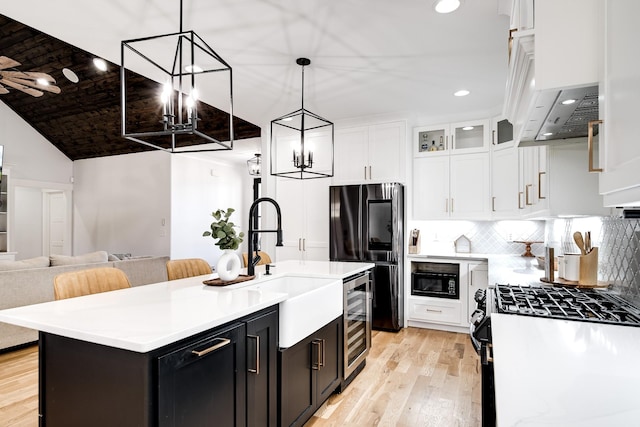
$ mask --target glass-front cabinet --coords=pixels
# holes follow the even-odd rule
[[[421,157],[434,156],[446,154],[457,154],[481,152],[488,150],[490,137],[490,122],[487,120],[479,120],[477,121],[471,121],[439,125],[420,127],[414,129],[414,157]]]

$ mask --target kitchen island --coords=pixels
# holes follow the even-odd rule
[[[502,427],[519,426],[594,426],[626,426],[637,425],[640,418],[640,402],[636,387],[640,381],[640,372],[637,368],[637,361],[640,356],[640,327],[541,318],[492,313],[492,326],[497,425]]]
[[[202,276],[1,311],[0,321],[40,330],[40,407],[41,425],[117,425],[121,426],[168,425],[197,425],[215,420],[216,425],[274,425],[277,416],[272,405],[276,403],[276,353],[278,345],[278,305],[290,298],[286,292],[271,292],[265,288],[257,289],[255,285],[282,277],[304,278],[306,268],[310,270],[308,277],[340,279],[371,268],[369,263],[310,263],[284,262],[277,265],[277,274],[225,288],[205,286],[202,281],[216,276]],[[249,407],[253,415],[265,406],[266,415],[254,422],[247,416]],[[247,376],[263,372],[257,390]],[[200,408],[211,407],[202,420]]]

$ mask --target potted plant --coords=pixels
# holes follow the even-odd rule
[[[218,261],[216,265],[216,270],[221,280],[226,281],[234,280],[238,277],[241,266],[240,259],[233,251],[238,249],[240,244],[243,240],[244,234],[243,232],[236,233],[236,225],[230,221],[230,217],[235,210],[229,207],[226,211],[219,209],[211,213],[214,219],[210,226],[210,230],[203,231],[203,237],[211,237],[218,242],[214,244],[223,250],[223,254]]]

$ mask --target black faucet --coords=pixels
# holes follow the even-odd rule
[[[274,232],[277,234],[277,239],[276,246],[283,246],[282,239],[281,216],[281,210],[279,205],[274,199],[266,197],[255,199],[252,204],[249,211],[248,251],[247,274],[251,276],[255,275],[255,266],[261,259],[258,253],[257,233]],[[254,211],[261,202],[269,202],[275,206],[277,217],[277,230],[254,230]],[[255,250],[255,258],[253,253]]]

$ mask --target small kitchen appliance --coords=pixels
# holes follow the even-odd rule
[[[459,299],[460,295],[459,278],[459,264],[423,262],[412,262],[411,273],[411,295],[417,296],[430,297],[453,299]]]

